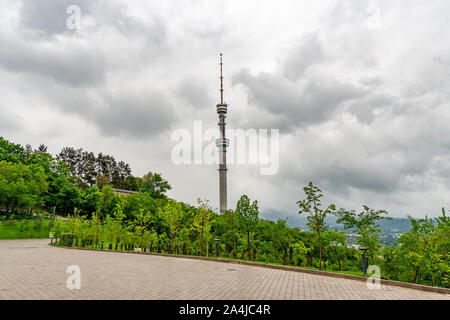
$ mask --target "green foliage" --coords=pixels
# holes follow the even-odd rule
[[[292,243],[290,244],[290,248],[292,251],[292,255],[293,261],[295,266],[301,266],[306,260],[306,254],[308,253],[309,249],[305,246],[303,242],[299,241],[299,242]]]
[[[204,254],[204,239],[209,233],[213,220],[213,211],[209,205],[207,200],[202,201],[201,199],[197,199],[199,207],[198,208],[197,213],[194,217],[193,224],[194,229],[200,234],[200,255],[203,256]],[[189,230],[185,229],[185,237],[188,237],[188,231]]]
[[[247,246],[248,250],[247,255],[247,259],[250,260],[251,241],[250,236],[252,232],[254,232],[259,220],[259,212],[258,205],[256,200],[251,203],[247,195],[242,195],[240,199],[238,200],[235,211],[238,218],[238,222],[241,227],[245,232],[247,236]]]
[[[398,278],[402,281],[408,281],[414,283],[423,283],[431,285],[449,286],[450,244],[450,222],[443,208],[442,216],[436,219],[434,224],[433,220],[426,217],[423,219],[414,219],[409,216],[412,226],[412,230],[402,235],[399,240],[400,245],[397,250],[392,250],[394,256],[402,267],[398,271]]]
[[[48,238],[51,229],[54,228],[54,222],[51,220],[41,220],[37,219],[35,220],[24,220],[16,221],[0,222],[0,239],[17,239],[40,238]]]
[[[376,222],[384,219],[388,220],[393,218],[383,216],[389,214],[384,210],[374,210],[363,204],[363,211],[357,213],[353,210],[349,211],[342,208],[336,212],[337,219],[337,223],[342,223],[346,229],[356,229],[359,236],[357,243],[363,247],[367,248],[367,255],[369,258],[371,264],[375,264],[375,255],[378,249],[380,240],[379,237],[379,233],[381,230],[377,228]]]
[[[140,183],[140,191],[149,193],[152,198],[159,198],[164,197],[166,192],[172,188],[167,181],[163,179],[160,174],[156,173],[149,172],[148,174],[144,175]]]
[[[200,217],[210,210],[204,201],[197,208],[184,205],[173,200],[168,201],[156,212],[160,219],[155,219],[155,215],[141,209],[133,219],[126,219],[123,209],[130,197],[120,199],[113,211],[112,215],[108,214],[102,221],[96,212],[90,221],[79,215],[78,209],[69,218],[64,232],[73,232],[75,239],[74,246],[83,246],[90,241],[90,247],[98,248],[95,239],[101,239],[105,250],[132,250],[137,247],[147,251],[178,254],[201,255],[200,239],[201,221]],[[214,238],[220,239],[219,254],[224,257],[244,259],[303,267],[311,267],[320,264],[320,251],[316,232],[302,232],[295,228],[289,228],[286,224],[286,220],[280,219],[276,222],[258,218],[255,228],[247,235],[243,218],[253,205],[247,197],[243,197],[236,210],[239,214],[230,210],[223,215],[212,214],[211,226],[206,228],[210,231],[204,234],[204,239],[206,255],[214,253]],[[401,237],[399,247],[385,247],[377,249],[374,256],[375,263],[381,267],[382,276],[389,279],[449,287],[449,221],[443,216],[436,220],[441,222],[435,224],[429,219],[414,220],[412,230]],[[346,246],[346,237],[344,233],[331,230],[321,232],[321,239],[323,247],[323,268],[327,270],[361,275],[361,253],[357,250]],[[254,226],[256,218],[255,214],[246,216],[252,216]],[[25,224],[22,228],[26,230],[32,227]],[[249,236],[252,244],[249,256]],[[156,229],[164,231],[156,233]],[[256,206],[252,209],[257,213]],[[59,227],[55,224],[54,230]]]
[[[328,214],[335,212],[335,206],[332,204],[328,206],[325,210],[321,208],[321,199],[323,196],[322,191],[318,187],[314,186],[311,181],[307,186],[303,188],[306,198],[297,202],[299,209],[299,214],[306,213],[308,221],[307,225],[311,230],[316,232],[317,234],[319,246],[319,269],[323,268],[322,267],[322,247],[321,233],[328,229],[325,223],[325,219]]]
[[[52,211],[55,210],[55,213],[63,214],[65,215],[69,212],[73,212],[74,208],[82,206],[82,192],[68,177],[61,175],[56,178],[50,182],[49,189],[50,192],[45,196],[45,200],[47,205]]]
[[[24,211],[26,212],[34,207],[42,205],[42,199],[40,196],[47,191],[47,184],[44,171],[39,167],[29,166],[19,163],[12,163],[4,161],[0,161],[0,206],[6,210],[15,212]]]
[[[365,205],[362,206],[364,210],[359,213],[356,213],[355,210],[350,210],[341,209],[336,212],[336,216],[338,217],[337,223],[341,223],[344,224],[344,227],[349,229],[354,228],[362,230],[370,226],[376,227],[376,222],[385,219],[389,220],[393,218],[382,216],[389,214],[384,210],[376,210],[372,209]]]
[[[61,152],[55,157],[48,153],[46,145],[41,145],[34,151],[29,144],[24,148],[18,144],[12,143],[0,136],[0,162],[4,161],[0,178],[0,208],[2,213],[23,213],[44,210],[64,216],[78,208],[82,214],[89,216],[100,209],[101,215],[111,214],[117,202],[117,197],[114,193],[113,188],[124,188],[136,191],[140,189],[146,195],[145,202],[146,210],[155,213],[166,200],[166,192],[172,188],[167,181],[159,174],[149,173],[142,178],[132,176],[130,166],[122,161],[117,161],[111,156],[100,153],[97,157],[92,153],[70,147],[63,148]],[[140,208],[133,207],[131,212],[126,207],[127,218],[132,220]]]
[[[24,148],[18,144],[16,144],[12,143],[0,136],[0,161],[4,161],[12,163],[22,163],[26,158],[26,154]]]
[[[86,214],[89,216],[96,212],[98,212],[101,208],[101,206],[102,194],[97,186],[93,186],[85,190],[82,195],[81,204],[81,210]]]
[[[136,187],[125,183],[125,180],[131,176],[131,169],[129,165],[122,161],[116,161],[113,156],[99,153],[97,157],[91,152],[83,151],[82,148],[77,149],[70,147],[66,147],[55,157],[66,164],[70,172],[70,174],[76,182],[77,186],[83,189],[91,187],[97,184],[101,190],[104,185],[110,184],[117,188],[121,188],[130,187],[136,191]]]
[[[385,210],[374,210],[366,206],[358,213],[342,209],[336,212],[334,204],[322,209],[322,191],[311,182],[304,188],[305,198],[297,202],[300,214],[306,214],[310,231],[306,232],[288,226],[287,219],[279,219],[275,222],[259,218],[258,203],[243,195],[237,203],[235,210],[229,210],[221,215],[214,213],[207,200],[199,201],[196,207],[176,201],[165,196],[171,185],[158,174],[149,173],[142,178],[132,176],[129,165],[101,152],[97,157],[80,149],[66,148],[55,158],[47,152],[47,148],[43,144],[35,151],[28,144],[25,149],[0,137],[0,238],[28,238],[47,237],[50,230],[58,240],[57,244],[96,249],[133,251],[136,247],[146,252],[171,253],[190,255],[207,255],[215,253],[215,239],[219,239],[219,256],[234,259],[243,259],[308,268],[316,267],[338,272],[361,274],[361,254],[357,249],[347,247],[346,234],[327,229],[325,218],[330,214],[337,214],[339,223],[358,232],[358,244],[368,248],[367,255],[371,263],[381,266],[382,276],[389,279],[446,287],[450,287],[450,220],[442,209],[442,216],[436,219],[411,219],[412,230],[399,237],[397,246],[380,248],[377,222],[387,218]],[[115,194],[113,188],[123,188],[140,192],[124,197]],[[66,218],[55,218],[53,214],[65,216],[69,214]]]
[[[173,240],[178,234],[180,230],[183,216],[183,212],[182,205],[172,200],[169,200],[163,209],[159,211],[159,214],[163,216],[166,224],[169,228],[170,242],[170,253],[174,252],[173,251]]]

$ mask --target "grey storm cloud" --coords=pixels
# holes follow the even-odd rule
[[[112,1],[79,1],[51,0],[49,1],[23,1],[18,15],[23,28],[18,28],[15,33],[0,32],[0,68],[13,74],[21,75],[23,88],[34,94],[61,113],[67,115],[75,115],[93,125],[105,136],[124,136],[145,137],[163,132],[169,128],[176,117],[167,94],[157,83],[142,86],[137,80],[134,88],[122,84],[113,91],[109,89],[111,82],[129,68],[139,70],[139,65],[156,64],[169,50],[166,43],[167,37],[164,22],[155,15],[147,23],[129,15],[124,4]],[[66,28],[67,8],[70,4],[80,6],[83,20],[90,15],[91,26],[87,25],[82,33],[70,31]],[[97,41],[100,34],[107,34],[109,38],[115,40],[105,45]],[[126,52],[132,46],[135,61]],[[5,124],[3,128],[11,131],[13,127]],[[128,76],[121,81],[128,82],[132,76]]]
[[[20,118],[16,113],[12,112],[5,106],[0,104],[0,135],[1,135],[7,132],[14,132],[18,131],[22,129],[21,119]]]
[[[108,65],[115,60],[109,56],[115,55],[116,51],[123,52],[128,50],[126,37],[133,37],[134,43],[139,43],[142,38],[143,44],[139,48],[144,58],[149,59],[167,54],[168,50],[166,28],[165,23],[156,16],[145,23],[129,15],[124,4],[108,1],[99,0],[95,1],[85,0],[72,1],[68,0],[50,0],[48,1],[23,1],[20,12],[21,21],[25,29],[20,29],[20,34],[14,34],[0,33],[0,67],[11,72],[21,72],[51,78],[56,82],[71,86],[96,86],[104,83],[107,72],[115,65]],[[86,27],[85,34],[78,34],[74,31],[68,30],[65,22],[69,16],[66,11],[69,5],[79,5],[83,17],[91,15],[94,25]],[[124,39],[117,39],[116,48],[106,48],[95,40],[95,36],[110,27],[117,31]],[[49,36],[45,37],[36,36],[37,34]],[[60,33],[61,37],[53,37]],[[82,25],[85,18],[82,18]]]
[[[375,15],[379,12],[381,6],[377,5],[376,1],[366,0],[343,0],[335,3],[331,12],[327,17],[327,23],[333,28],[338,27],[342,27],[342,25],[357,25],[361,23],[365,23],[369,19]]]
[[[0,48],[0,67],[8,71],[26,73],[40,76],[50,78],[59,83],[76,86],[89,86],[103,82],[106,71],[105,56],[101,49],[90,47],[76,41],[58,42],[37,41],[29,39],[10,37],[4,34],[0,34],[0,41],[2,45]]]
[[[38,31],[40,33],[47,35],[53,35],[70,31],[67,28],[66,22],[69,15],[67,13],[67,8],[72,5],[77,5],[80,9],[83,15],[91,13],[92,7],[98,1],[94,0],[46,0],[42,1],[26,0],[22,2],[21,16],[23,25],[30,29]]]
[[[370,124],[364,121],[352,122],[350,126],[342,122],[332,121],[312,130],[300,129],[295,132],[296,141],[288,145],[290,149],[284,150],[280,166],[280,178],[289,180],[296,184],[300,181],[313,181],[322,186],[329,192],[338,195],[349,196],[351,190],[374,192],[378,194],[392,194],[408,189],[423,188],[426,181],[440,181],[444,184],[450,186],[448,179],[441,179],[448,176],[447,168],[448,152],[447,146],[448,140],[447,136],[448,130],[442,125],[445,120],[439,120],[440,114],[435,110],[431,110],[425,115],[418,115],[406,117],[405,115],[391,116],[391,119],[374,117]],[[427,125],[436,124],[434,129]],[[329,134],[329,138],[322,137]],[[430,119],[429,123],[426,118]]]
[[[323,60],[324,58],[321,45],[317,38],[317,34],[309,34],[300,39],[300,44],[289,52],[286,60],[284,63],[284,73],[287,78],[293,81],[297,80],[302,76],[303,76],[306,69]]]
[[[347,106],[347,111],[351,112],[360,122],[368,124],[372,123],[376,118],[375,112],[380,109],[384,109],[389,108],[396,102],[396,98],[388,95],[378,94],[371,95],[366,95],[360,99],[356,99],[350,102]]]
[[[124,37],[141,37],[145,39],[148,45],[154,46],[160,49],[162,47],[166,48],[167,35],[165,22],[154,14],[149,21],[143,21],[132,16],[128,13],[126,5],[115,1],[103,0],[54,0],[36,1],[24,0],[22,4],[20,15],[23,26],[28,29],[34,31],[38,35],[51,37],[60,34],[73,35],[76,31],[67,29],[67,20],[73,13],[66,10],[71,6],[79,6],[81,17],[81,28],[91,27],[98,30],[107,27],[112,27]],[[94,26],[85,26],[86,17],[92,18]]]
[[[180,81],[176,86],[173,91],[176,96],[185,103],[186,103],[191,107],[197,109],[211,108],[211,106],[214,106],[214,100],[210,94],[205,91],[206,84],[202,80],[197,78],[193,76],[190,76]]]
[[[266,111],[270,113],[274,117],[267,117],[265,123],[250,123],[249,126],[260,126],[272,128],[281,128],[286,131],[294,130],[296,127],[310,125],[322,122],[331,118],[336,110],[345,102],[350,102],[360,97],[364,96],[365,92],[364,88],[358,88],[348,83],[330,79],[311,79],[304,83],[297,83],[279,74],[263,73],[256,75],[252,75],[249,71],[244,69],[233,75],[233,85],[242,84],[248,91],[248,103]]]
[[[446,129],[441,124],[431,130],[431,124],[441,117],[446,94],[443,88],[420,83],[419,79],[410,80],[404,88],[391,89],[387,79],[362,73],[357,68],[371,71],[380,63],[369,53],[358,63],[349,62],[351,67],[343,68],[350,75],[359,74],[357,79],[341,77],[328,71],[344,63],[343,59],[336,59],[336,52],[329,52],[339,47],[326,44],[323,39],[332,37],[335,31],[332,27],[325,36],[319,33],[308,34],[299,39],[283,57],[277,71],[252,74],[249,69],[242,69],[233,75],[232,84],[244,86],[248,102],[257,115],[241,123],[251,127],[279,128],[281,133],[296,137],[281,152],[279,177],[298,186],[312,180],[334,194],[349,197],[352,190],[388,194],[411,188],[411,182],[421,185],[446,172],[446,162],[441,158],[449,151],[442,148]],[[353,23],[362,24],[368,16],[366,2],[353,5],[351,1],[338,5],[331,13],[340,16],[334,20],[340,25],[341,16],[348,16]],[[422,60],[422,65],[416,69],[432,70],[439,64],[445,66],[442,59]],[[444,83],[448,80],[440,68],[431,75],[423,74],[431,79],[430,83]],[[352,31],[349,41],[362,36]],[[369,33],[362,27],[361,34]],[[356,53],[360,51],[360,47],[355,46]],[[404,94],[412,90],[414,94]],[[367,50],[372,47],[366,43]]]
[[[327,72],[326,64],[329,62],[318,34],[312,33],[301,37],[285,55],[278,70],[274,72],[261,72],[254,75],[247,69],[243,69],[233,74],[232,79],[232,85],[242,85],[247,89],[247,103],[267,112],[269,116],[265,116],[265,120],[257,118],[246,125],[279,128],[289,132],[300,126],[306,126],[316,124],[328,120],[333,117],[338,110],[345,105],[353,104],[353,110],[366,120],[370,120],[370,111],[366,111],[356,107],[358,100],[369,99],[370,85],[356,85],[351,82],[331,76]]]
[[[175,118],[174,110],[170,101],[165,93],[157,91],[122,91],[106,98],[107,109],[96,109],[94,112],[94,121],[106,135],[117,136],[123,134],[139,138],[146,138],[148,135],[162,133],[169,129],[171,123]]]
[[[169,50],[167,30],[167,24],[158,14],[153,14],[144,20],[129,13],[128,6],[124,3],[120,3],[116,1],[104,0],[96,0],[91,3],[90,9],[87,13],[92,19],[94,24],[89,30],[93,32],[97,30],[112,29],[119,34],[125,39],[134,40],[143,39],[145,43],[145,47],[148,55],[153,56],[156,54],[165,54]],[[83,18],[81,22],[83,29]],[[82,14],[86,14],[82,9]],[[127,50],[126,46],[123,50]]]
[[[163,133],[170,129],[176,118],[172,103],[166,92],[153,87],[143,88],[136,88],[124,86],[113,90],[102,88],[72,88],[62,87],[56,84],[48,84],[44,83],[36,87],[43,99],[47,100],[46,104],[63,114],[76,116],[86,121],[98,129],[102,135],[114,137],[123,136],[138,139],[145,139],[151,136]]]
[[[2,95],[0,107],[0,134],[11,137],[24,144],[31,138],[46,143],[56,151],[64,144],[73,143],[113,154],[126,154],[138,175],[149,170],[149,158],[174,187],[172,197],[193,203],[198,196],[217,200],[215,167],[175,166],[170,160],[170,131],[175,128],[191,128],[195,119],[216,125],[215,104],[218,98],[218,54],[223,51],[225,59],[225,98],[231,102],[227,122],[231,128],[280,128],[280,170],[276,176],[262,177],[242,167],[230,167],[230,203],[235,203],[241,192],[250,193],[261,202],[261,211],[281,213],[294,207],[301,194],[301,187],[312,181],[324,190],[326,196],[360,207],[362,201],[388,209],[418,208],[417,215],[434,200],[437,206],[444,206],[450,184],[450,114],[449,110],[450,66],[448,32],[445,28],[449,2],[437,0],[427,6],[416,0],[406,2],[350,0],[324,2],[304,1],[292,2],[289,11],[284,5],[267,3],[194,1],[170,2],[106,0],[24,0],[19,7],[14,0],[4,0],[0,6],[0,84]],[[67,30],[68,5],[79,5],[82,14],[81,31]],[[54,131],[59,126],[58,136],[50,136]],[[44,123],[37,123],[36,118],[44,119]],[[225,19],[216,19],[222,13]]]

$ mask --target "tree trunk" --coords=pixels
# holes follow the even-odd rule
[[[120,235],[118,235],[116,239],[115,245],[115,249],[113,249],[117,251],[118,250],[118,246],[120,238]]]
[[[250,234],[249,236],[250,232],[248,231],[247,231],[248,247],[248,260],[250,260]]]
[[[348,249],[346,245],[345,252],[345,258],[344,262],[345,264],[345,268],[348,269]]]
[[[271,254],[271,262],[273,262],[273,257],[274,245],[274,241],[272,241]]]
[[[142,254],[144,252],[143,247],[143,239],[144,241],[143,237],[143,235],[140,240],[140,244],[141,252]],[[117,249],[117,245],[116,243],[116,247]]]
[[[322,268],[322,244],[320,235],[320,231],[316,232],[318,233],[319,251],[319,270],[323,269]]]
[[[201,234],[200,249],[200,255],[203,256],[203,249],[204,243],[203,245],[204,239],[204,235],[203,228],[202,226]]]
[[[98,241],[98,237],[99,229],[99,225],[97,225],[96,233],[95,240],[95,246],[97,249]]]

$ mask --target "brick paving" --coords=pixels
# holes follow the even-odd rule
[[[33,240],[0,240],[0,299],[182,299],[233,299],[237,300],[260,299],[356,299],[443,299],[450,300],[450,295],[428,292],[393,286],[383,286],[378,290],[367,289],[366,282],[260,267],[172,257],[74,250],[47,246],[49,240]],[[66,268],[70,265],[78,265],[81,269],[81,290],[69,290],[66,286]]]

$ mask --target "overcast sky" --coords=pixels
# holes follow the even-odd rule
[[[450,208],[450,3],[446,0],[326,1],[220,1],[18,0],[0,0],[0,135],[16,143],[38,145],[44,142],[55,155],[65,146],[81,147],[88,151],[108,153],[130,164],[135,175],[142,175],[149,170],[161,173],[172,184],[171,197],[194,204],[197,197],[210,199],[214,207],[218,207],[218,174],[216,165],[174,165],[171,160],[171,132],[182,127],[192,131],[194,120],[202,120],[204,128],[217,126],[215,104],[219,102],[218,55],[223,51],[225,98],[230,105],[226,125],[231,128],[280,129],[280,169],[277,175],[262,176],[257,165],[230,165],[228,173],[229,207],[234,207],[239,196],[244,193],[259,201],[261,211],[272,218],[297,215],[296,201],[303,197],[302,187],[312,180],[325,192],[324,202],[351,209],[360,209],[362,204],[389,211],[392,216],[438,216],[442,206]],[[79,5],[82,14],[80,30],[68,30],[66,8],[72,4]]]

